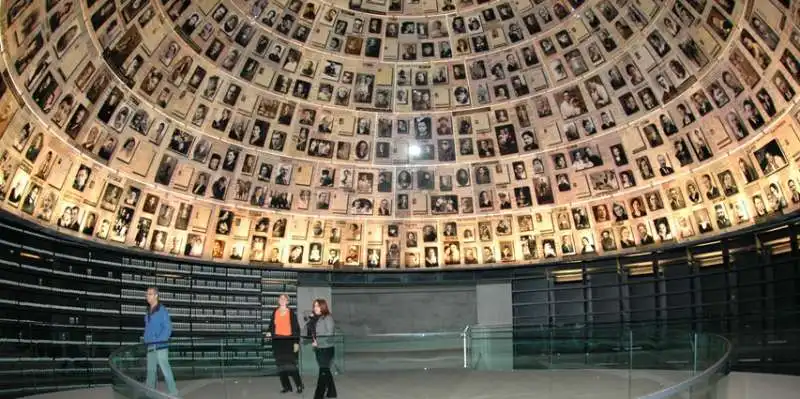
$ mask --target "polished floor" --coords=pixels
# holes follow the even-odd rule
[[[435,371],[371,372],[347,373],[336,377],[338,397],[343,399],[410,398],[462,399],[515,398],[578,399],[582,398],[615,399],[636,397],[657,391],[685,379],[689,376],[684,372],[636,371],[629,375],[628,371],[602,370],[528,371],[506,372],[490,372],[466,370],[433,370]],[[282,398],[312,398],[316,376],[305,376],[306,391],[302,394],[279,394],[280,386],[277,378],[214,379],[178,382],[181,397],[185,399]],[[87,390],[40,395],[37,399],[92,399],[109,398],[111,393],[109,389]]]
[[[406,398],[442,398],[479,399],[534,398],[538,399],[573,398],[612,398],[619,399],[636,397],[675,382],[685,376],[668,372],[654,372],[638,371],[630,380],[630,392],[626,373],[575,371],[492,373],[468,371],[381,373],[351,373],[336,377],[340,399]],[[285,398],[312,398],[314,393],[309,390],[302,395],[294,394],[280,394],[278,381],[274,378],[258,378],[245,380],[207,380],[179,382],[181,393],[184,399]],[[796,399],[800,388],[800,376],[734,372],[719,382],[720,390],[715,399]],[[111,387],[42,394],[30,397],[34,399],[106,399],[114,397]],[[315,382],[311,377],[306,383],[310,386]]]
[[[579,398],[624,398],[653,392],[681,379],[663,378],[652,376],[634,378],[632,386],[635,394],[629,396],[627,374],[617,373],[601,373],[585,371],[548,372],[495,372],[457,371],[444,371],[348,373],[335,379],[340,398],[364,399],[387,398],[471,398],[475,399],[490,398],[541,398],[556,399]],[[226,394],[230,398],[266,397],[281,396],[267,394],[279,390],[276,380],[259,378],[243,380],[216,381],[195,389],[189,387],[180,394],[187,399],[206,399],[222,397]],[[310,388],[301,396],[312,397],[315,378],[307,379],[306,383]]]

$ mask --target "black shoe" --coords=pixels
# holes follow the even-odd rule
[[[297,393],[300,394],[303,392],[304,387],[303,385],[299,385],[297,388]]]
[[[281,393],[285,393],[292,392],[292,389],[291,388],[287,389],[288,388],[283,388],[281,391]]]

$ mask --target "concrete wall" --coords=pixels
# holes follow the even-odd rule
[[[505,282],[503,283],[495,283],[479,284],[476,286],[477,308],[477,323],[483,326],[496,326],[498,325],[509,326],[513,323],[512,296],[511,283]]]
[[[297,289],[297,303],[298,315],[300,318],[301,327],[304,323],[303,318],[304,311],[312,311],[313,301],[318,298],[325,299],[333,311],[334,307],[333,300],[331,293],[331,288],[327,286],[322,287],[310,286],[299,286]]]
[[[332,309],[336,309],[332,299],[331,288],[327,286],[322,287],[312,286],[299,286],[297,289],[297,306],[299,321],[304,334],[305,328],[304,312],[312,310],[313,301],[318,298],[326,299]],[[304,343],[301,348],[300,357],[300,365],[301,373],[308,375],[315,375],[318,371],[314,353],[312,348],[308,342],[304,340]],[[306,381],[306,387],[311,385]],[[344,356],[340,352],[339,357]]]
[[[513,365],[513,342],[510,329],[499,331],[491,327],[510,326],[513,321],[511,283],[487,283],[486,284],[451,286],[373,287],[298,287],[298,306],[301,316],[304,310],[310,309],[314,298],[322,297],[329,300],[336,324],[345,337],[344,353],[336,354],[339,359],[347,359],[343,367],[349,371],[400,370],[451,368],[463,367],[463,340],[458,334],[468,325],[477,325],[475,336],[468,341],[471,346],[471,366],[480,369],[511,370]],[[387,337],[375,336],[382,334],[424,333],[431,332],[453,332],[457,334],[443,336]],[[303,350],[303,372],[314,372],[314,361],[310,350]],[[490,327],[488,331],[479,327]]]
[[[462,331],[467,324],[475,324],[478,320],[476,290],[474,285],[437,287],[433,286],[407,287],[335,287],[332,292],[335,304],[333,310],[337,324],[346,335],[356,335],[456,331]]]
[[[477,307],[477,323],[469,341],[470,349],[469,354],[472,367],[482,370],[513,370],[513,337],[510,327],[513,322],[512,297],[511,283],[490,283],[482,284],[476,285]],[[508,327],[503,329],[493,328],[499,326]],[[488,330],[480,327],[491,327]]]

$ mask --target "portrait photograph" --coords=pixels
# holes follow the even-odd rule
[[[754,151],[753,154],[763,174],[767,176],[783,168],[788,164],[785,156],[777,139],[772,139]]]
[[[437,196],[431,196],[431,204],[430,208],[432,214],[436,215],[449,214],[457,214],[459,209],[458,196],[456,195],[439,195]]]

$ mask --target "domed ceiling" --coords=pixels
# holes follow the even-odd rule
[[[349,0],[126,0],[5,0],[2,36],[4,75],[0,105],[0,192],[4,209],[67,234],[167,254],[228,262],[280,263],[290,267],[410,268],[533,263],[543,260],[640,251],[736,229],[796,210],[800,204],[796,161],[800,148],[795,110],[800,79],[800,31],[795,25],[796,6],[788,0]]]

